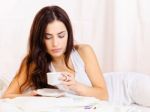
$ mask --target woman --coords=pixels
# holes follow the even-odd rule
[[[62,76],[60,80],[62,81],[62,85],[71,91],[78,95],[87,96],[92,96],[104,100],[108,100],[108,95],[106,87],[102,73],[99,66],[95,55],[91,47],[87,45],[78,45],[74,46],[73,41],[73,33],[71,23],[67,14],[63,9],[57,6],[48,6],[40,10],[35,17],[31,28],[29,42],[29,50],[27,55],[22,62],[19,71],[2,97],[7,98],[5,97],[13,98],[22,95],[28,91],[32,91],[27,95],[36,95],[34,90],[42,88],[55,88],[55,87],[47,84],[47,80],[46,73],[55,71],[62,72]],[[66,81],[64,76],[69,76],[69,80]]]

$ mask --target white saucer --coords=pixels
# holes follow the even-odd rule
[[[66,95],[65,94],[65,92],[58,89],[54,89],[44,88],[43,89],[39,89],[35,92],[39,95],[52,97],[58,97]]]

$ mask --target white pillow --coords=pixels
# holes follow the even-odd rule
[[[135,103],[139,105],[145,106],[149,106],[150,108],[150,75],[142,73],[132,72],[112,72],[110,73],[106,73],[104,74],[105,78],[109,93],[110,99],[109,97],[110,102],[116,103],[118,104],[122,104],[129,105],[133,103]]]
[[[131,96],[135,103],[140,104],[138,105],[146,106],[150,107],[150,77],[149,75],[141,74],[137,74],[133,81],[132,86],[132,92]]]

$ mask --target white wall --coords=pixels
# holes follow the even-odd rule
[[[6,0],[2,1],[2,0],[0,2],[0,75],[6,75],[10,80],[14,76],[20,64],[22,59],[26,53],[27,43],[31,24],[36,13],[43,7],[49,5],[58,5],[65,9],[69,16],[72,22],[74,31],[75,39],[76,40],[81,43],[87,43],[91,45],[95,50],[103,72],[118,71],[130,71],[139,72],[150,73],[150,48],[150,10],[150,0],[87,0]]]

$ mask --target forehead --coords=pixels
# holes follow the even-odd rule
[[[66,31],[66,27],[64,23],[60,21],[57,20],[53,21],[53,22],[48,24],[45,31],[46,33],[55,34],[56,34],[62,31]]]

